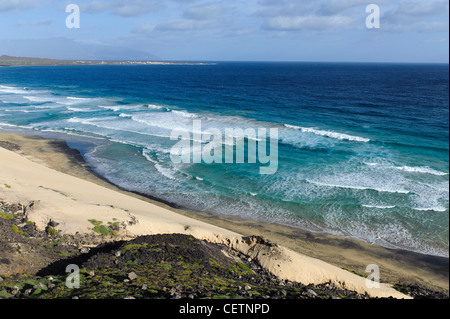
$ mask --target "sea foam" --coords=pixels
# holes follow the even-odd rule
[[[304,133],[310,133],[330,138],[341,140],[346,140],[351,141],[362,142],[366,143],[370,141],[370,139],[362,137],[350,135],[347,134],[330,131],[321,130],[317,129],[286,124],[284,125],[286,128],[298,130]]]
[[[364,162],[364,164],[368,166],[379,167],[383,167],[387,169],[394,169],[410,173],[412,173],[429,174],[439,176],[446,176],[450,174],[445,172],[444,172],[433,169],[427,166],[421,166],[417,167],[407,166],[406,165],[402,166],[384,165],[386,164],[368,162]]]
[[[410,191],[402,189],[394,189],[382,188],[373,186],[353,185],[345,185],[326,183],[311,180],[307,179],[306,181],[312,184],[325,187],[336,188],[352,189],[357,190],[370,190],[379,192],[394,193],[404,194],[408,194],[411,192]]]

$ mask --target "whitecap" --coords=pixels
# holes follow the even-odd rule
[[[73,112],[93,112],[96,110],[83,108],[68,107],[67,106],[67,110]]]
[[[419,167],[405,166],[407,165],[401,166],[385,165],[378,163],[367,162],[363,162],[365,165],[374,167],[379,166],[389,169],[394,169],[410,173],[414,173],[429,174],[439,176],[446,176],[450,174],[445,172],[444,172],[433,169],[428,166],[417,166]]]
[[[362,137],[350,135],[347,134],[330,131],[320,130],[318,129],[302,127],[293,125],[285,124],[283,125],[287,128],[298,130],[304,133],[311,133],[317,135],[335,139],[342,140],[354,141],[358,142],[362,142],[366,143],[370,141],[370,139]]]
[[[335,184],[325,183],[309,180],[307,179],[306,181],[313,184],[320,186],[335,188],[353,189],[356,190],[373,190],[378,192],[397,193],[404,194],[408,194],[411,192],[403,189],[391,189],[381,188],[369,186],[349,185],[345,185]]]
[[[166,107],[159,105],[151,104],[147,104],[147,108],[154,110],[162,110],[169,111],[171,110],[167,107]]]
[[[31,92],[29,91],[28,91],[14,87],[0,85],[0,93],[15,94],[26,94]]]
[[[171,112],[181,117],[188,118],[196,118],[199,117],[195,114],[190,113],[185,111],[172,110]]]
[[[402,166],[400,167],[395,167],[396,169],[408,172],[417,173],[429,174],[439,176],[445,176],[450,174],[448,173],[443,172],[436,170],[435,170],[427,166],[421,167],[414,167],[406,166]]]
[[[106,106],[98,105],[98,107],[105,109],[111,110],[115,112],[120,111],[122,108],[119,106]]]
[[[391,209],[397,207],[394,205],[366,205],[361,205],[364,207],[369,208],[386,209]]]
[[[32,102],[54,102],[54,98],[52,101],[52,99],[48,97],[34,96],[24,96],[22,97]]]
[[[75,100],[84,101],[95,100],[92,98],[86,98],[76,97],[72,97],[68,96],[67,99],[71,100]]]

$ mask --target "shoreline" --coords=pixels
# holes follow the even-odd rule
[[[267,224],[249,220],[230,219],[220,215],[203,212],[199,212],[173,207],[154,198],[126,191],[110,183],[94,173],[84,160],[79,152],[68,147],[65,141],[43,138],[32,135],[0,133],[0,145],[9,148],[3,141],[9,141],[11,150],[28,158],[39,164],[93,183],[97,185],[149,203],[165,210],[169,210],[187,218],[192,218],[206,224],[225,230],[229,235],[238,233],[244,236],[260,236],[295,252],[333,265],[359,274],[365,274],[366,265],[373,264],[379,265],[381,273],[381,281],[393,284],[398,283],[417,284],[431,289],[448,291],[448,258],[425,255],[406,251],[389,249],[355,240],[331,235],[310,232],[286,226],[274,224]],[[14,145],[21,147],[14,150]]]

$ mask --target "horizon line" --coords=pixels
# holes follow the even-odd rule
[[[23,56],[14,56],[6,54],[1,54],[0,57],[7,56],[12,58],[35,59],[49,60],[66,61],[74,62],[78,61],[87,62],[151,62],[188,63],[261,63],[319,63],[342,64],[430,64],[449,65],[449,61],[443,62],[417,61],[339,61],[319,60],[315,61],[307,60],[237,60],[219,60],[206,59],[202,60],[196,59],[192,60],[188,59],[187,60],[171,59],[72,59],[39,57]]]

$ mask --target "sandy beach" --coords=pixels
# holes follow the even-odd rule
[[[448,258],[429,256],[416,253],[389,249],[355,240],[324,234],[312,233],[276,224],[266,224],[203,212],[197,212],[181,209],[120,189],[97,176],[92,172],[78,152],[68,148],[64,141],[48,139],[26,135],[1,133],[0,138],[0,200],[27,205],[31,200],[38,203],[37,208],[31,212],[29,217],[39,228],[45,228],[50,219],[59,223],[58,229],[67,234],[92,233],[92,224],[89,219],[99,220],[105,223],[113,220],[128,224],[134,221],[125,231],[119,234],[119,238],[132,238],[141,235],[182,233],[217,243],[223,243],[257,260],[260,264],[280,278],[299,282],[320,284],[329,281],[360,293],[367,293],[372,297],[410,298],[390,287],[396,283],[418,284],[435,290],[448,291]],[[381,288],[367,288],[366,279],[351,272],[368,275],[365,271],[368,264],[375,264],[380,267]],[[272,246],[246,238],[254,235],[261,236],[278,245]]]

